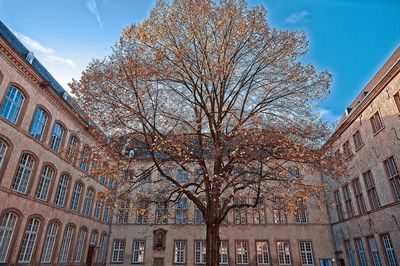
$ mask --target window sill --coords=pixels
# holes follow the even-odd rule
[[[374,133],[373,134],[374,137],[380,133],[380,132],[384,130],[385,127],[383,127]]]
[[[355,148],[355,151],[358,152],[361,148],[365,146],[365,145],[363,142],[360,146]]]

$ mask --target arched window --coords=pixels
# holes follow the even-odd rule
[[[75,136],[71,136],[68,143],[66,154],[66,159],[71,162],[73,162],[75,158],[75,156],[79,141],[78,140]]]
[[[0,139],[0,170],[2,166],[2,165],[5,160],[5,158],[8,146],[4,140],[2,139]]]
[[[58,231],[59,226],[58,225],[56,222],[52,222],[49,226],[48,229],[44,246],[43,247],[42,259],[41,262],[44,263],[50,263],[52,259],[54,248],[56,242]]]
[[[104,233],[102,233],[100,238],[99,240],[98,249],[97,258],[97,262],[103,262],[104,247],[105,237],[106,239],[106,234]]]
[[[86,238],[87,232],[84,228],[80,229],[77,240],[77,244],[76,245],[74,262],[81,262],[84,246]]]
[[[63,207],[65,202],[66,195],[68,190],[69,183],[69,179],[67,175],[65,174],[63,174],[60,178],[55,199],[55,204],[61,207]]]
[[[35,113],[31,126],[30,131],[29,131],[31,136],[32,136],[38,140],[41,140],[43,136],[43,135],[46,125],[48,119],[48,115],[46,113],[42,108],[38,107],[37,106]]]
[[[23,104],[25,98],[24,97],[21,91],[19,90],[15,87],[11,86],[8,91],[6,96],[0,108],[0,115],[6,119],[14,124],[16,124],[17,120]]]
[[[74,229],[72,226],[67,226],[67,227],[65,230],[61,247],[59,255],[59,262],[67,262],[70,249],[72,240],[73,239]]]
[[[89,167],[90,149],[88,146],[84,146],[83,150],[82,151],[79,166],[80,169],[86,172],[88,171]]]
[[[92,231],[89,242],[90,246],[96,246],[97,238],[97,231]]]
[[[100,200],[96,200],[95,205],[94,218],[99,220],[101,215],[101,204]]]
[[[0,263],[6,263],[8,252],[13,248],[10,245],[12,240],[18,217],[13,213],[11,212],[6,212],[3,216],[1,220],[0,227]]]
[[[78,182],[74,185],[73,193],[71,201],[70,208],[73,211],[78,211],[79,205],[80,200],[82,191],[82,184]]]
[[[38,218],[31,218],[28,222],[28,223],[23,239],[21,246],[21,248],[18,261],[20,263],[28,263],[31,261],[33,250],[34,250],[38,234],[40,225],[40,222]]]
[[[84,204],[83,210],[83,214],[86,216],[90,216],[91,211],[92,207],[92,205],[94,197],[94,190],[89,188],[87,191],[87,192]]]
[[[47,201],[48,197],[48,194],[51,181],[54,175],[54,170],[51,166],[47,165],[43,168],[41,175],[40,183],[39,184],[39,189],[38,187],[36,198],[45,201]]]
[[[58,152],[60,151],[60,149],[62,141],[64,135],[64,131],[65,131],[63,127],[60,123],[55,123],[52,134],[51,139],[50,147],[53,151]]]
[[[12,189],[20,193],[25,194],[26,194],[27,188],[34,164],[34,160],[32,156],[28,154],[23,154],[20,160],[18,168],[14,179],[12,185]]]

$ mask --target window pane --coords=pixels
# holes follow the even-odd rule
[[[3,215],[0,226],[0,263],[4,263],[7,262],[6,260],[8,253],[11,249],[11,242],[15,228],[17,221],[17,216],[10,212],[8,212]]]
[[[46,114],[43,109],[39,108],[37,108],[31,125],[30,131],[30,135],[37,139],[37,140],[41,140],[43,135],[46,124],[48,118]]]
[[[20,160],[16,175],[13,181],[12,188],[14,190],[21,193],[25,194],[27,190],[27,186],[33,169],[34,164],[34,160],[31,156],[27,154],[23,154]]]
[[[16,124],[17,119],[21,109],[24,101],[24,97],[20,91],[14,87],[10,87],[4,100],[0,109],[0,115],[6,119],[14,124]]]
[[[58,123],[57,122],[54,126],[51,139],[50,147],[53,151],[58,152],[60,151],[61,144],[64,133],[64,130],[62,126]]]

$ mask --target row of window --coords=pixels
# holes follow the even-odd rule
[[[377,241],[374,236],[366,237],[363,242],[363,238],[358,238],[354,239],[354,244],[349,240],[345,240],[344,244],[345,246],[346,253],[350,266],[357,266],[356,260],[360,266],[366,266],[370,265],[369,260],[371,263],[371,265],[376,266],[386,265],[393,266],[398,266],[398,264],[396,256],[391,239],[389,234],[381,234],[380,237],[382,245],[383,253],[379,250]],[[364,246],[364,242],[366,243],[366,247]]]
[[[358,212],[358,214],[362,214],[366,212],[367,208],[364,199],[363,191],[361,185],[360,178],[356,178],[351,181],[351,184],[346,184],[342,186],[342,192],[344,200],[346,210],[348,218],[355,216],[355,210],[353,206],[352,198],[350,192],[350,185],[353,191]],[[383,162],[384,168],[392,190],[395,200],[398,201],[400,200],[400,176],[398,170],[397,165],[393,156],[391,156]],[[369,170],[362,174],[362,178],[365,186],[370,208],[373,210],[381,207],[379,196],[376,190],[373,173]],[[338,189],[334,193],[334,198],[338,217],[339,221],[344,219],[344,213],[340,194]]]
[[[75,237],[76,231],[75,226],[71,225],[66,226],[63,234],[61,236],[61,223],[54,221],[49,223],[43,244],[40,261],[43,263],[49,263],[55,261],[63,263],[67,262],[71,259],[77,263],[82,262],[87,245],[93,246],[97,246],[97,254],[96,258],[98,262],[103,262],[104,250],[106,238],[106,233],[102,233],[99,240],[97,231],[93,230],[90,235],[89,242],[87,241],[88,235],[88,230],[82,227],[78,231]],[[4,213],[1,218],[0,225],[0,263],[7,263],[11,251],[17,249],[15,245],[16,230],[17,226],[20,222],[20,217],[15,213],[10,211]],[[18,257],[18,263],[30,263],[33,255],[33,251],[38,248],[41,229],[43,221],[39,218],[35,217],[28,220],[20,245]],[[60,247],[59,257],[55,259],[55,247]],[[75,251],[71,253],[73,245],[73,239],[76,239],[75,247]],[[73,254],[73,258],[69,258],[70,254]],[[60,246],[56,243],[61,240]]]
[[[250,263],[249,242],[247,241],[235,241],[235,258],[236,264],[248,265]],[[269,265],[271,261],[268,241],[255,241],[255,247],[256,259],[257,265]],[[276,241],[277,254],[277,258],[279,265],[292,265],[291,251],[288,241]],[[174,245],[173,254],[173,263],[178,264],[183,264],[187,263],[187,240],[175,240],[173,244]],[[308,241],[299,241],[299,250],[301,261],[301,265],[314,265],[314,258],[312,246],[312,243]],[[144,263],[145,258],[146,242],[145,240],[133,240],[131,263]],[[114,263],[123,263],[126,244],[126,240],[114,240],[113,245],[111,261]],[[194,264],[206,264],[206,241],[194,241]],[[220,264],[225,265],[229,264],[228,241],[222,240],[221,242],[219,256]]]

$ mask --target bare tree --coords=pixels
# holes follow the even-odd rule
[[[130,169],[134,165],[141,165],[144,174],[119,178],[120,186],[116,193],[119,199],[130,196],[135,191],[146,191],[147,202],[176,201],[185,195],[201,212],[207,225],[207,265],[219,265],[219,226],[229,211],[236,208],[254,207],[261,201],[278,197],[288,202],[321,195],[322,188],[321,184],[307,182],[299,175],[299,170],[312,174],[334,173],[335,164],[323,143],[329,131],[315,111],[316,102],[324,99],[329,92],[331,76],[328,72],[317,72],[312,64],[305,65],[299,61],[300,57],[308,52],[308,44],[304,31],[282,31],[270,28],[266,20],[266,10],[262,7],[248,7],[245,0],[174,0],[169,3],[159,0],[148,18],[140,24],[127,27],[110,55],[102,60],[93,60],[84,72],[80,81],[76,81],[71,85],[79,103],[104,132],[113,138],[112,144],[118,171]],[[170,169],[179,169],[189,174],[189,178],[177,179]],[[254,199],[250,201],[236,200],[241,198]]]

